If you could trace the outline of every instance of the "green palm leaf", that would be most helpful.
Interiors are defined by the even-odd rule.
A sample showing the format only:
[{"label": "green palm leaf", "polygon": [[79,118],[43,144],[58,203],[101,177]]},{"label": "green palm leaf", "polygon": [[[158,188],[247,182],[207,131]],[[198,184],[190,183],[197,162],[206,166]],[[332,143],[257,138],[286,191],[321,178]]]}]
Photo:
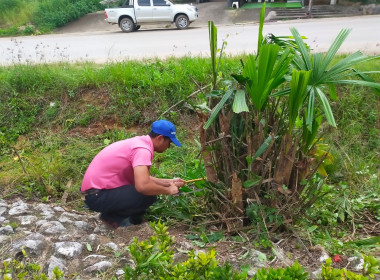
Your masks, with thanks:
[{"label": "green palm leaf", "polygon": [[235,96],[232,109],[234,113],[249,112],[249,110],[246,101],[245,95],[245,91],[243,90],[237,90]]},{"label": "green palm leaf", "polygon": [[202,128],[207,129],[208,129],[217,116],[224,105],[231,96],[233,92],[232,88],[231,90],[230,88],[223,96],[221,100],[219,102],[213,109],[209,118]]},{"label": "green palm leaf", "polygon": [[291,83],[290,85],[291,89],[289,95],[288,103],[289,117],[289,132],[293,129],[300,110],[307,94],[307,87],[311,73],[311,71],[303,71],[293,70]]}]

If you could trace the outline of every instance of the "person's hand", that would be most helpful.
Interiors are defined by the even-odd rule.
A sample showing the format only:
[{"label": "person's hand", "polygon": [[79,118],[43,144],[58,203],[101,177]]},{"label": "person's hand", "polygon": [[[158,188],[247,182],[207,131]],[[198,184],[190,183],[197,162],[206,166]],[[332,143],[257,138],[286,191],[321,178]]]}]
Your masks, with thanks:
[{"label": "person's hand", "polygon": [[184,186],[186,181],[181,178],[173,178],[172,180],[174,184],[178,187],[180,187]]},{"label": "person's hand", "polygon": [[171,195],[175,195],[179,193],[179,189],[177,185],[173,182],[171,182],[169,186],[167,191],[169,192],[166,194]]}]

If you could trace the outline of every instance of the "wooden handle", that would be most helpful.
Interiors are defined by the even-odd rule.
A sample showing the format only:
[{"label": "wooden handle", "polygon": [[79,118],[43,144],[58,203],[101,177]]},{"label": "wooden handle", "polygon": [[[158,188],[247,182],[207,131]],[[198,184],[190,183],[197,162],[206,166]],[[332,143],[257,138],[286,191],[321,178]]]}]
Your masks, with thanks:
[{"label": "wooden handle", "polygon": [[194,179],[185,181],[186,185],[188,183],[200,181],[205,180],[207,180],[207,178],[197,178],[199,179]]}]

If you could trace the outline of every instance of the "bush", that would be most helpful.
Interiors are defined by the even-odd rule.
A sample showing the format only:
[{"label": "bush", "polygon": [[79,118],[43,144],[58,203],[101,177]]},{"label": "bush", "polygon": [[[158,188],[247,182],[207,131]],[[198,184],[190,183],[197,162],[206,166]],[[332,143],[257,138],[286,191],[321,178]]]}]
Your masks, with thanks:
[{"label": "bush", "polygon": [[76,1],[68,0],[58,0],[54,1],[47,1],[40,4],[35,13],[32,20],[40,30],[45,31],[49,31],[55,28],[61,27],[70,22],[75,20],[88,13],[103,9],[103,6],[96,0],[91,0],[87,1],[83,0]]}]

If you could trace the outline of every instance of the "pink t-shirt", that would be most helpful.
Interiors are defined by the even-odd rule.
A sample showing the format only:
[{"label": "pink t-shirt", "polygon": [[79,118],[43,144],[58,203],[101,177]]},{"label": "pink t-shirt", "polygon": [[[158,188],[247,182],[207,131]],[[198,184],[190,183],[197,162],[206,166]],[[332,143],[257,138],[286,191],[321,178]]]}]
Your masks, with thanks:
[{"label": "pink t-shirt", "polygon": [[84,176],[81,188],[81,191],[85,191],[89,189],[111,189],[126,185],[134,185],[134,172],[133,168],[137,166],[151,166],[154,154],[153,144],[150,136],[146,135],[144,136],[138,136],[113,143],[105,148],[97,154],[90,164]]}]

